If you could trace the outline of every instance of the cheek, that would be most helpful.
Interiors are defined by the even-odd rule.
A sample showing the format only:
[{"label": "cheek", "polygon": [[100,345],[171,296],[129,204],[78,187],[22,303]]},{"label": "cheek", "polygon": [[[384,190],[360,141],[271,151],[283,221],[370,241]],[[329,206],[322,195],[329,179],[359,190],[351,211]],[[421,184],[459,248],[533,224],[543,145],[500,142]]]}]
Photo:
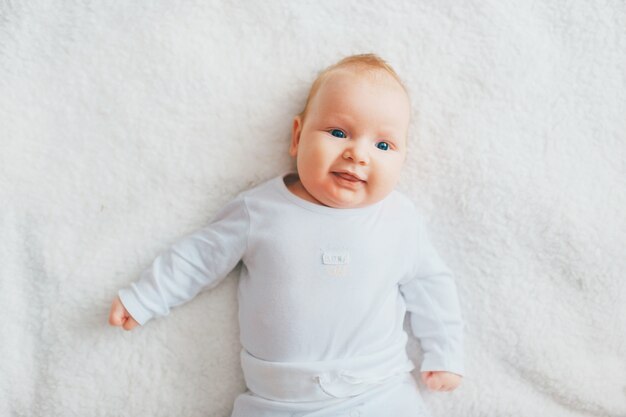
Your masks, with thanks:
[{"label": "cheek", "polygon": [[400,177],[401,170],[403,163],[403,159],[400,155],[396,158],[390,158],[383,161],[377,161],[377,168],[373,171],[377,174],[372,177],[376,185],[382,188],[393,188],[396,184]]},{"label": "cheek", "polygon": [[326,143],[322,140],[316,140],[308,144],[306,151],[305,156],[308,162],[315,164],[318,168],[322,168],[330,163],[334,157],[336,151],[333,147]]},{"label": "cheek", "polygon": [[314,147],[309,146],[305,148],[302,148],[298,155],[297,163],[299,172],[303,180],[309,182],[308,186],[311,186],[311,181],[315,178],[319,177],[325,166],[326,165],[323,158],[319,154],[318,150]]}]

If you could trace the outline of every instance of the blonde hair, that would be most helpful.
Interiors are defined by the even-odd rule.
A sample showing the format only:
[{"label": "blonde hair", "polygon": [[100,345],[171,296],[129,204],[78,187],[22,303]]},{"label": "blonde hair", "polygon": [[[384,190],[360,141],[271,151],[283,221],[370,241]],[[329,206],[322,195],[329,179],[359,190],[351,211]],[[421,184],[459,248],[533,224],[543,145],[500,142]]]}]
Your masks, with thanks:
[{"label": "blonde hair", "polygon": [[311,87],[303,110],[297,115],[304,121],[308,108],[312,100],[323,83],[334,70],[345,68],[352,68],[359,71],[368,71],[374,73],[381,70],[384,71],[393,77],[408,94],[406,87],[394,69],[384,60],[377,55],[372,53],[362,54],[352,55],[344,58],[338,62],[328,67],[319,73]]}]

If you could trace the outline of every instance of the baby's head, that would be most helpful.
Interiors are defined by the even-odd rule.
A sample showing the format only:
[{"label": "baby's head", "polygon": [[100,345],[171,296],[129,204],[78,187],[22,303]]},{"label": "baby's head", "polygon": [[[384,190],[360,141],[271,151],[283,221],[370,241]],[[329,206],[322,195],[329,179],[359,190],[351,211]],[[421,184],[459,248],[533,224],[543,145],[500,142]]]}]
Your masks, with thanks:
[{"label": "baby's head", "polygon": [[410,111],[408,94],[394,70],[380,58],[372,54],[349,56],[322,72],[312,85],[304,110],[294,118],[290,154],[295,157],[300,181],[294,185],[293,192],[315,203],[337,208],[355,208],[368,206],[385,198],[394,188],[398,181],[405,158]]}]

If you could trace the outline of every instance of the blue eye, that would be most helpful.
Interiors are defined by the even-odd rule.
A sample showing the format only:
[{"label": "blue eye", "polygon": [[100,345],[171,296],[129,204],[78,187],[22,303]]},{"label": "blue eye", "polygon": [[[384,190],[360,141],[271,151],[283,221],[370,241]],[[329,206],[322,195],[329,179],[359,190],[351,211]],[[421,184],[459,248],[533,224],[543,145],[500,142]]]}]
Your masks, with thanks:
[{"label": "blue eye", "polygon": [[331,135],[332,135],[339,138],[346,138],[346,135],[342,130],[338,129],[334,129],[330,131]]},{"label": "blue eye", "polygon": [[389,148],[389,144],[386,142],[380,142],[375,146],[378,148],[382,150],[387,151]]}]

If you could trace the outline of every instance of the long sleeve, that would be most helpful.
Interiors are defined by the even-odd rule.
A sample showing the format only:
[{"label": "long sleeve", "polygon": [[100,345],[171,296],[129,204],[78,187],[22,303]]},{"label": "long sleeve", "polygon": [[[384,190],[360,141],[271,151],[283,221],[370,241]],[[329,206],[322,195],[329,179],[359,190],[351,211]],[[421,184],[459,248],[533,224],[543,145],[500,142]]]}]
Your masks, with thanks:
[{"label": "long sleeve", "polygon": [[406,302],[407,310],[410,314],[411,327],[414,334],[420,341],[424,355],[420,371],[446,371],[462,375],[464,371],[463,348],[463,323],[453,274],[441,259],[429,239],[426,227],[420,217],[417,223],[417,250],[415,268],[413,274],[404,282],[400,282],[400,290]]},{"label": "long sleeve", "polygon": [[167,250],[160,254],[142,274],[139,280],[127,288],[120,290],[118,294],[124,306],[135,320],[142,325],[155,316],[166,316],[172,307],[182,304],[195,296],[204,288],[213,288],[226,277],[244,255],[247,245],[250,220],[244,197],[240,194],[217,213],[208,226],[180,240]]}]

